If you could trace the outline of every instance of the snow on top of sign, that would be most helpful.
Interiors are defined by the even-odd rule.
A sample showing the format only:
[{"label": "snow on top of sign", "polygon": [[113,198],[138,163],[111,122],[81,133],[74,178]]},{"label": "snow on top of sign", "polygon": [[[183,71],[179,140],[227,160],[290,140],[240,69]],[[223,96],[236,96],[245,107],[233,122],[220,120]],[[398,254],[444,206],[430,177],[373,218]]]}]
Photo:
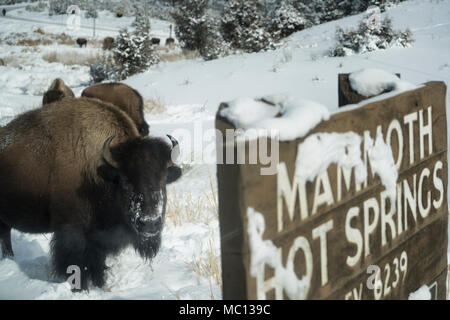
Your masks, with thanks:
[{"label": "snow on top of sign", "polygon": [[[335,163],[341,167],[347,169],[355,168],[356,183],[361,183],[366,179],[368,169],[366,164],[362,161],[361,152],[361,147],[362,137],[352,131],[346,133],[322,133],[312,134],[301,143],[298,148],[296,163],[298,175],[300,182],[305,183],[313,180],[322,173],[326,171],[331,164]],[[364,148],[368,155],[372,172],[380,177],[381,182],[385,187],[392,204],[395,209],[396,199],[396,186],[398,177],[398,173],[390,146],[386,144],[380,131],[378,131],[375,142],[370,137],[366,137],[366,144]]]},{"label": "snow on top of sign", "polygon": [[[265,223],[264,216],[252,208],[248,208],[247,212],[248,224],[247,230],[249,238],[250,256],[250,275],[258,279],[258,274],[263,272],[266,264],[275,270],[275,282],[279,287],[283,288],[288,297],[293,300],[302,300],[306,299],[309,290],[310,282],[310,277],[305,275],[299,280],[294,270],[293,262],[287,262],[286,268],[283,266],[280,253],[271,240],[263,240],[263,234],[265,230]],[[258,292],[258,300],[265,296],[264,286],[257,286]]]},{"label": "snow on top of sign", "polygon": [[279,134],[280,141],[293,140],[304,136],[314,127],[323,120],[328,120],[330,115],[328,110],[325,106],[309,100],[297,99],[284,94],[265,97],[260,99],[244,98],[239,98],[228,103],[228,108],[221,109],[220,114],[234,124],[236,128],[241,128],[245,130],[252,129],[257,129],[276,130]]},{"label": "snow on top of sign", "polygon": [[418,87],[406,81],[401,80],[394,74],[381,69],[369,68],[368,69],[364,69],[354,72],[349,75],[349,81],[351,88],[359,94],[367,97],[370,96],[378,95],[386,91],[390,91],[401,92],[415,89]]},{"label": "snow on top of sign", "polygon": [[301,181],[305,182],[314,180],[316,176],[325,171],[331,163],[336,163],[340,166],[349,169],[355,167],[357,182],[361,183],[367,178],[367,171],[365,166],[361,159],[361,154],[360,145],[362,140],[360,136],[352,131],[345,133],[322,133],[314,134],[305,139],[304,142],[299,145],[297,154],[296,165],[298,169],[298,175]]},{"label": "snow on top of sign", "polygon": [[408,300],[431,300],[431,292],[428,286],[427,285],[423,285],[416,291],[409,294]]},{"label": "snow on top of sign", "polygon": [[378,175],[382,183],[385,187],[389,197],[391,201],[392,206],[395,206],[397,193],[396,188],[398,176],[398,171],[395,164],[391,147],[385,143],[381,131],[378,130],[376,139],[374,143],[370,137],[368,138],[370,146],[367,150],[369,155],[370,164],[373,173]]}]

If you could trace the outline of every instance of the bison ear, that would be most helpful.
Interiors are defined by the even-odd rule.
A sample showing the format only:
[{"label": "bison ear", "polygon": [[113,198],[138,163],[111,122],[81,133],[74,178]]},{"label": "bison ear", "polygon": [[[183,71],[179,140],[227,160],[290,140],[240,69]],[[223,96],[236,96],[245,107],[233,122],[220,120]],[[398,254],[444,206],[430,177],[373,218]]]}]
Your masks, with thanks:
[{"label": "bison ear", "polygon": [[102,165],[97,168],[97,172],[99,176],[103,178],[104,180],[115,184],[119,184],[120,179],[119,170],[109,165]]},{"label": "bison ear", "polygon": [[147,123],[143,122],[139,127],[139,132],[141,135],[141,136],[145,137],[149,135],[149,127]]}]

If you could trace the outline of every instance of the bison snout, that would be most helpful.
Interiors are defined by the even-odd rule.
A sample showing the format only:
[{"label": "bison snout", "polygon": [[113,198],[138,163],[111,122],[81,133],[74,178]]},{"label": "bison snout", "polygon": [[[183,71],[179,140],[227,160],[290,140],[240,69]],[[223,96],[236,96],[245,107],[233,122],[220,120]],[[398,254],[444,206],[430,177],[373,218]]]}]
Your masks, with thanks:
[{"label": "bison snout", "polygon": [[138,222],[138,228],[137,228],[140,235],[144,237],[151,237],[157,235],[161,232],[163,225],[162,218],[163,217],[159,216],[154,218],[150,218],[139,219]]}]

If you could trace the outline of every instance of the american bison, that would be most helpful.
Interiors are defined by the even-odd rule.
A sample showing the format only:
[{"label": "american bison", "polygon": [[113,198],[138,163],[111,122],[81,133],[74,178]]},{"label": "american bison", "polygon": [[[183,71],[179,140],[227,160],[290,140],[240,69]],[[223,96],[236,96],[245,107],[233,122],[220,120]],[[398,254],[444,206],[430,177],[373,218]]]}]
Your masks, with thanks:
[{"label": "american bison", "polygon": [[63,98],[70,97],[75,97],[75,96],[72,90],[68,87],[66,85],[62,79],[58,78],[53,81],[48,90],[44,93],[43,100],[43,105],[49,104],[56,101],[62,100]]},{"label": "american bison", "polygon": [[80,269],[81,284],[72,291],[87,290],[90,282],[99,287],[105,284],[105,257],[115,254],[128,245],[132,245],[143,258],[152,259],[159,249],[166,207],[166,185],[178,179],[181,174],[181,170],[173,165],[171,153],[179,147],[172,137],[172,145],[159,138],[140,136],[134,123],[127,114],[114,105],[96,99],[84,98],[67,98],[54,103],[59,107],[37,109],[24,113],[4,127],[0,128],[0,239],[3,256],[13,256],[10,234],[11,228],[28,233],[43,233],[52,232],[51,249],[53,271],[58,276],[67,278],[69,270],[76,266]]},{"label": "american bison", "polygon": [[151,37],[151,44],[154,45],[160,45],[160,38],[153,37],[152,39]]},{"label": "american bison", "polygon": [[87,47],[87,39],[83,38],[77,38],[76,42],[80,47],[81,49],[83,45],[86,47]]},{"label": "american bison", "polygon": [[143,100],[141,94],[126,84],[120,83],[105,83],[91,86],[83,90],[81,96],[85,97],[96,98],[113,104],[119,107],[129,115],[136,124],[141,135],[146,137],[149,133],[149,126],[144,118],[143,107]]},{"label": "american bison", "polygon": [[2,11],[2,15],[5,16],[6,14],[6,9],[3,8]]},{"label": "american bison", "polygon": [[114,46],[114,38],[110,37],[106,37],[103,42],[103,50],[111,50]]},{"label": "american bison", "polygon": [[173,46],[175,43],[175,39],[173,38],[167,38],[165,44],[167,46]]},{"label": "american bison", "polygon": [[119,12],[117,12],[116,15],[117,18],[121,18],[123,15],[123,13]]}]

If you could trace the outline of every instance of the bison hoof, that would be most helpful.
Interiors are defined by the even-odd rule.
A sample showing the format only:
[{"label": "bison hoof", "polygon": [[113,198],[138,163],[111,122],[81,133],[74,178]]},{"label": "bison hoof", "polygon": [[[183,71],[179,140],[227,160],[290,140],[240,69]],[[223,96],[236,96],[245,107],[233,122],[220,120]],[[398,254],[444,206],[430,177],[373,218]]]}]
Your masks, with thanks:
[{"label": "bison hoof", "polygon": [[8,254],[8,253],[6,254],[2,254],[1,260],[2,259],[7,259],[14,260],[14,254],[10,253],[12,254]]},{"label": "bison hoof", "polygon": [[3,249],[2,252],[2,259],[9,259],[13,260],[14,258],[14,253],[12,251],[6,250]]}]

